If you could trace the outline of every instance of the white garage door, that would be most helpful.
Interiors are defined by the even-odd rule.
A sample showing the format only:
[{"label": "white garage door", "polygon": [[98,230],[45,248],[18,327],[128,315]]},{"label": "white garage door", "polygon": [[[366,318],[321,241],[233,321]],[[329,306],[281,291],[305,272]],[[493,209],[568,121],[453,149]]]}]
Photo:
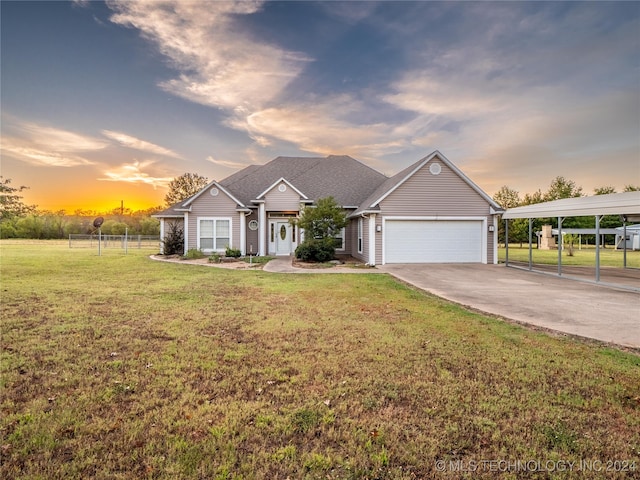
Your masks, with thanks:
[{"label": "white garage door", "polygon": [[477,263],[482,262],[482,222],[473,220],[460,221],[456,220],[440,220],[434,221],[412,220],[386,220],[385,225],[385,263]]}]

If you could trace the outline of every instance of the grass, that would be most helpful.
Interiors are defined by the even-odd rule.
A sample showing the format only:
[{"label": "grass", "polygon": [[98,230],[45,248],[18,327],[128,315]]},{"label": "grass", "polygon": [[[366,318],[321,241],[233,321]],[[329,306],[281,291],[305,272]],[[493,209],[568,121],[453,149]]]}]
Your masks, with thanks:
[{"label": "grass", "polygon": [[[153,252],[108,250],[100,257],[93,251],[67,248],[62,244],[0,243],[2,275],[0,466],[1,478],[232,479],[332,479],[495,478],[495,471],[439,472],[436,462],[526,461],[625,462],[627,471],[607,474],[614,479],[640,475],[640,356],[609,347],[548,335],[475,313],[407,287],[384,275],[284,275],[153,262],[145,255]],[[524,472],[531,478],[602,478],[603,471],[574,469],[560,472]],[[523,472],[506,472],[500,478],[522,478]]]},{"label": "grass", "polygon": [[[566,249],[562,255],[562,264],[569,266],[595,266],[595,248],[591,247],[587,248],[583,247],[580,251],[576,246],[574,249],[574,256],[569,256]],[[609,247],[605,249],[600,249],[600,265],[604,267],[623,267],[623,251]],[[532,253],[532,259],[534,263],[543,264],[557,265],[558,259],[558,250],[539,250],[534,246]],[[509,260],[528,263],[529,259],[529,250],[528,245],[524,244],[522,248],[520,245],[509,244]],[[627,251],[627,267],[640,268],[640,251]],[[498,257],[500,262],[505,262],[506,250],[503,248],[498,248]]]}]

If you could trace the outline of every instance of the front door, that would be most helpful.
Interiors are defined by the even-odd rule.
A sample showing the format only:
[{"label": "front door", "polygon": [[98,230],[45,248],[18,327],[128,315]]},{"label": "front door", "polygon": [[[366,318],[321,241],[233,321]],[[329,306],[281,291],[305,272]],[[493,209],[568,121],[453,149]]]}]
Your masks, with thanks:
[{"label": "front door", "polygon": [[291,252],[292,243],[291,226],[287,221],[279,221],[275,223],[275,232],[276,254],[279,255],[289,255]]}]

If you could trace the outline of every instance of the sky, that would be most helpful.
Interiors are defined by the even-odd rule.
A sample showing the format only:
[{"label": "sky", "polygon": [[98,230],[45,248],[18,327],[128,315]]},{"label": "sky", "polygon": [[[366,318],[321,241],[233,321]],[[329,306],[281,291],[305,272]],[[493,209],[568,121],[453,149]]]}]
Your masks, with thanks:
[{"label": "sky", "polygon": [[0,1],[1,68],[1,156],[0,173],[15,186],[26,185],[22,200],[46,210],[111,210],[122,205],[135,211],[163,204],[169,180],[189,171],[217,181],[250,164],[263,164],[278,156],[349,155],[390,176],[438,149],[490,196],[505,185],[523,194],[547,189],[557,175],[572,180],[589,195],[595,187],[640,185],[640,2],[280,2],[148,1],[120,2]]}]

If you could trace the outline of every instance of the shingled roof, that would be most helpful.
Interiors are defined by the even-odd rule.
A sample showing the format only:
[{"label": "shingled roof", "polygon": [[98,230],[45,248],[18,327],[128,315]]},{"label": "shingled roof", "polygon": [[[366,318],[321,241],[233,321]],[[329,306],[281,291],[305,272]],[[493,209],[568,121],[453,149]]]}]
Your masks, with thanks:
[{"label": "shingled roof", "polygon": [[348,156],[329,156],[325,158],[311,157],[278,157],[265,165],[259,166],[252,165],[219,182],[224,187],[246,205],[250,205],[252,200],[257,200],[258,196],[280,179],[284,178],[310,199],[315,201],[319,198],[331,196],[341,205],[355,207],[374,190],[388,178],[384,175],[354,159]]},{"label": "shingled roof", "polygon": [[[283,178],[312,201],[329,196],[333,196],[337,203],[345,207],[356,207],[383,183],[388,180],[386,176],[356,160],[349,156],[338,156],[332,155],[325,158],[319,157],[278,157],[264,165],[251,165],[216,183],[221,186],[246,207],[252,206],[252,200],[259,200],[257,197],[279,180]],[[193,201],[201,192],[173,205],[165,210],[154,215],[154,217],[166,217],[183,215],[180,210]],[[217,182],[212,182],[206,188]]]}]

